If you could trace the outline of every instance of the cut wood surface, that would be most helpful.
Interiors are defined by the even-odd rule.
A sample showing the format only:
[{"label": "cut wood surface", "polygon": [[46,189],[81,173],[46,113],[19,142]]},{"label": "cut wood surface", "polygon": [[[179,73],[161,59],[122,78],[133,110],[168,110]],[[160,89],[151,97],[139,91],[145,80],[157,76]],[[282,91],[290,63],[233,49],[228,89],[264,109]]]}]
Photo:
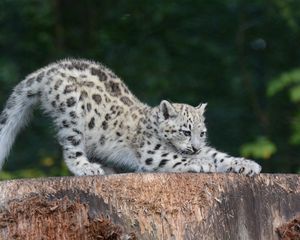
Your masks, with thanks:
[{"label": "cut wood surface", "polygon": [[[262,174],[252,178],[234,174],[198,174],[190,173],[176,174],[168,173],[162,174],[124,174],[104,176],[84,177],[68,177],[4,181],[0,182],[0,239],[98,239],[171,239],[175,240],[198,239],[217,239],[224,240],[235,239],[268,240],[279,239],[300,239],[300,231],[295,224],[300,214],[300,175],[282,175]],[[292,234],[297,238],[291,238]]]}]

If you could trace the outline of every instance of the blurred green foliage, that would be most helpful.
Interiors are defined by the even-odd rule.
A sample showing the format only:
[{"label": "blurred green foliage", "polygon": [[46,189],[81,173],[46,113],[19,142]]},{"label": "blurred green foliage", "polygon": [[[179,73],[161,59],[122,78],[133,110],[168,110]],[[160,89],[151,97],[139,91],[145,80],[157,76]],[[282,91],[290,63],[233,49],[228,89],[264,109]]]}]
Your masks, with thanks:
[{"label": "blurred green foliage", "polygon": [[269,96],[274,96],[274,95],[283,91],[287,91],[289,94],[289,101],[295,105],[295,109],[294,113],[290,122],[291,128],[290,143],[294,145],[300,145],[300,68],[297,68],[284,73],[270,82],[268,86],[267,92]]},{"label": "blurred green foliage", "polygon": [[276,151],[276,147],[270,140],[265,137],[259,137],[253,142],[247,143],[242,146],[241,149],[241,154],[246,157],[250,157],[252,156],[255,158],[266,159],[266,160],[270,158]]},{"label": "blurred green foliage", "polygon": [[[290,172],[295,173],[300,171],[300,69],[300,52],[299,48],[300,32],[300,0],[276,0],[272,1],[252,0],[206,0],[168,1],[148,0],[142,1],[122,0],[118,1],[18,0],[1,0],[0,5],[0,108],[2,109],[14,85],[31,72],[51,62],[62,58],[77,57],[97,60],[112,68],[141,100],[153,105],[158,104],[161,99],[168,99],[174,102],[183,102],[196,105],[200,102],[208,102],[207,119],[210,143],[219,149],[234,155],[242,155],[253,158],[263,165],[263,172]],[[36,110],[32,123],[18,137],[2,173],[0,178],[5,179],[11,178],[62,175],[69,174],[61,159],[61,150],[54,137],[55,133],[51,125],[51,120]]]}]

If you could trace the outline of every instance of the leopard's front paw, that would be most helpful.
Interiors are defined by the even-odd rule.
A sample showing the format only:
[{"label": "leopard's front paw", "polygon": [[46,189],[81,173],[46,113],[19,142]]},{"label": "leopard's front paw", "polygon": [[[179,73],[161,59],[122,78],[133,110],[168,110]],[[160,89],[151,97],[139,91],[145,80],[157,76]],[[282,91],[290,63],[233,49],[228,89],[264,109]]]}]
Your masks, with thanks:
[{"label": "leopard's front paw", "polygon": [[187,171],[187,172],[204,173],[215,172],[215,168],[213,164],[208,163],[206,164],[195,164],[188,166]]},{"label": "leopard's front paw", "polygon": [[260,165],[253,161],[242,158],[240,158],[237,164],[234,165],[227,168],[226,172],[233,172],[242,174],[248,176],[252,176],[256,175],[260,173],[262,168],[261,167]]}]

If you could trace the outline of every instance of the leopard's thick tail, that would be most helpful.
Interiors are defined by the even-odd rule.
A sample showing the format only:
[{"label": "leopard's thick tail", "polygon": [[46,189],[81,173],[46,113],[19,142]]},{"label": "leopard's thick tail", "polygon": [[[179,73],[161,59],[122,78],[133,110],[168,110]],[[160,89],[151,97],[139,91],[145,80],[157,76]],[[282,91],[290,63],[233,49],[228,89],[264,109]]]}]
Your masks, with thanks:
[{"label": "leopard's thick tail", "polygon": [[32,112],[33,106],[39,101],[41,81],[44,76],[39,74],[34,74],[30,75],[24,80],[17,85],[14,89],[12,93],[7,101],[4,109],[0,115],[0,169],[1,169],[7,156],[9,153],[18,132],[28,123]]}]

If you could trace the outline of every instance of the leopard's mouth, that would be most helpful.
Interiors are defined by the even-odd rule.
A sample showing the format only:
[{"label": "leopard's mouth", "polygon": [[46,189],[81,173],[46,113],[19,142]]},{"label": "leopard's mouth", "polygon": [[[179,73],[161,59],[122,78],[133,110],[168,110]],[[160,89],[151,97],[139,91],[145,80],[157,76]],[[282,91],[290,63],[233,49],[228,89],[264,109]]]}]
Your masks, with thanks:
[{"label": "leopard's mouth", "polygon": [[196,150],[196,152],[192,150],[188,149],[185,150],[180,152],[183,154],[188,155],[194,155],[198,153]]},{"label": "leopard's mouth", "polygon": [[198,152],[195,152],[191,149],[189,148],[182,150],[176,147],[172,142],[169,141],[167,142],[170,147],[174,149],[174,151],[175,151],[183,155],[194,155]]},{"label": "leopard's mouth", "polygon": [[194,152],[187,150],[185,150],[181,152],[182,154],[191,155],[196,154]]}]

